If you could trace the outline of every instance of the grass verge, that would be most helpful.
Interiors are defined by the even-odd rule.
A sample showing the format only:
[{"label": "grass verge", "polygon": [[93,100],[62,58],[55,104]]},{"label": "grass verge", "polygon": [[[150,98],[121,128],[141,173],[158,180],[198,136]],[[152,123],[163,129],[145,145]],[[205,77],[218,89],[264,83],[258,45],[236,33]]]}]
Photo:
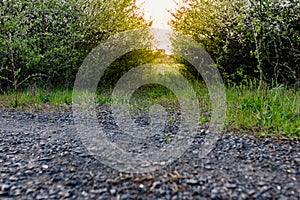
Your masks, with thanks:
[{"label": "grass verge", "polygon": [[[227,101],[227,111],[225,123],[225,128],[235,132],[239,132],[243,134],[253,134],[259,137],[270,136],[295,138],[300,139],[300,90],[290,89],[282,86],[271,88],[267,88],[259,90],[255,87],[251,85],[244,86],[231,86],[226,89]],[[18,105],[17,109],[34,111],[43,109],[50,110],[59,107],[67,107],[71,105],[72,101],[72,90],[60,90],[58,89],[50,91],[39,89],[34,92],[27,90],[17,92],[18,100]],[[177,100],[174,94],[169,90],[163,87],[154,87],[142,87],[134,94],[132,103],[137,107],[155,103],[163,104],[168,110],[178,106]],[[207,114],[210,109],[209,96],[206,86],[201,83],[193,85],[198,97],[201,112],[200,122],[209,121],[209,115]],[[5,108],[10,108],[14,107],[15,97],[16,93],[12,92],[8,92],[0,96],[0,107]],[[110,96],[110,91],[107,91],[97,96],[97,103],[108,103],[111,101]]]},{"label": "grass verge", "polygon": [[270,136],[283,137],[300,138],[300,90],[290,89],[282,86],[271,88],[267,88],[260,90],[250,86],[241,86],[237,87],[229,87],[227,90],[227,103],[228,107],[226,119],[226,127],[227,127],[236,131],[247,132],[252,131],[257,136]]}]

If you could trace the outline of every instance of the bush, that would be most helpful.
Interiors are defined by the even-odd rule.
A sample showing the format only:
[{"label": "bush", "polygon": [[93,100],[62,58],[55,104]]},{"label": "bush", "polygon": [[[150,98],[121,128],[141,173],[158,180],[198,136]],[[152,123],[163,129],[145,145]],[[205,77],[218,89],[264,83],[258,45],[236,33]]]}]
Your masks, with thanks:
[{"label": "bush", "polygon": [[46,82],[55,85],[56,83],[67,84],[71,82],[77,67],[81,59],[81,51],[75,47],[82,37],[81,16],[82,16],[81,5],[74,0],[67,1],[53,0],[55,1],[29,0],[19,0],[17,1],[7,0],[1,2],[0,11],[0,36],[0,54],[2,59],[0,61],[0,75],[2,87],[12,87],[17,88],[25,82],[35,79],[43,80],[40,83]]},{"label": "bush", "polygon": [[276,85],[281,83],[288,84],[299,83],[300,79],[300,71],[299,67],[300,53],[299,49],[300,41],[299,31],[300,15],[300,5],[299,1],[293,0],[287,0],[283,1],[275,0],[255,0],[251,1],[223,0],[191,0],[189,6],[180,8],[177,12],[173,14],[174,18],[172,22],[174,29],[190,36],[201,44],[205,48],[215,61],[227,82],[248,82],[248,79],[259,79],[261,84],[264,82],[272,83],[275,79]]},{"label": "bush", "polygon": [[261,73],[260,78],[270,82],[274,79],[277,84],[281,83],[290,84],[300,82],[300,36],[299,32],[300,16],[300,3],[296,0],[262,0],[258,1],[252,1],[244,6],[244,12],[240,19],[239,25],[236,30],[242,33],[240,39],[249,40],[253,47],[250,52],[250,56],[255,57],[258,69]]},{"label": "bush", "polygon": [[77,72],[80,65],[91,49],[108,37],[118,32],[147,25],[138,13],[135,12],[135,0],[110,1],[92,0],[93,1],[59,0],[48,1],[40,0],[5,0],[0,2],[0,81],[1,91],[12,87],[16,90],[17,88],[35,83],[39,86],[49,87],[61,86],[66,87],[72,86]]}]

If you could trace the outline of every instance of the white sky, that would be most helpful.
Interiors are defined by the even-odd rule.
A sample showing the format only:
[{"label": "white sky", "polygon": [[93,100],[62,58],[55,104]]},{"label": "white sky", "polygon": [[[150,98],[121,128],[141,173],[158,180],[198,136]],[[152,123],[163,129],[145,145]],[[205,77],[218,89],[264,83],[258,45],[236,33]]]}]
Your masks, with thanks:
[{"label": "white sky", "polygon": [[159,28],[156,30],[157,29],[152,30],[155,38],[154,44],[155,48],[162,49],[164,49],[167,54],[172,54],[172,45],[170,41],[170,34],[172,29],[171,28],[168,24],[168,22],[172,19],[172,15],[167,11],[175,11],[177,7],[177,3],[181,3],[183,1],[181,0],[137,0],[137,6],[141,8],[143,10],[145,19],[148,21],[153,21],[152,28]]},{"label": "white sky", "polygon": [[153,20],[153,24],[152,26],[153,28],[170,29],[168,23],[172,18],[171,14],[167,12],[170,10],[174,11],[177,7],[176,3],[177,2],[181,2],[181,0],[176,0],[176,2],[174,0],[137,0],[137,5],[143,9],[144,11],[146,21],[147,20]]}]

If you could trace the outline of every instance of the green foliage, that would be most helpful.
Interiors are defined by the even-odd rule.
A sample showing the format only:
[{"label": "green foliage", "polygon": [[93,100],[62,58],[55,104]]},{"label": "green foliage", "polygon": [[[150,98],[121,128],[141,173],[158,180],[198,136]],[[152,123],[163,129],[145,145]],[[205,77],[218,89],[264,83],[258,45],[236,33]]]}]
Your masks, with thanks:
[{"label": "green foliage", "polygon": [[115,33],[139,27],[146,26],[146,24],[139,14],[135,12],[135,0],[126,0],[118,1],[114,0],[106,1],[95,0],[89,1],[81,1],[71,0],[67,1],[55,0],[51,1],[39,0],[5,0],[0,3],[0,80],[1,92],[12,87],[17,90],[20,86],[25,87],[35,82],[40,86],[47,85],[50,87],[54,87],[58,85],[67,87],[73,84],[78,69],[82,61],[90,50],[102,41]]},{"label": "green foliage", "polygon": [[107,1],[95,0],[91,0],[84,6],[84,12],[86,16],[86,20],[84,21],[85,31],[85,44],[88,48],[89,51],[98,44],[102,41],[106,39],[110,36],[120,32],[137,28],[147,27],[148,25],[142,17],[141,13],[137,12],[136,0],[111,0]]},{"label": "green foliage", "polygon": [[138,66],[149,63],[163,63],[165,62],[164,58],[168,60],[163,53],[164,52],[159,51],[145,50],[136,50],[123,55],[114,61],[106,70],[99,83],[99,87],[103,90],[104,88],[108,88],[113,87],[122,76],[131,69]]},{"label": "green foliage", "polygon": [[[30,89],[24,89],[16,91],[11,90],[6,92],[0,96],[1,101],[0,103],[0,107],[14,107],[18,109],[29,110],[33,111],[41,109],[49,109],[62,106],[69,105],[72,103],[72,90],[63,89],[59,88],[49,90],[39,88],[34,91],[34,92]],[[17,94],[18,98],[18,105],[15,105],[14,100],[14,99]]]},{"label": "green foliage", "polygon": [[81,28],[78,21],[81,21],[81,15],[80,4],[73,0],[65,2],[57,0],[52,1],[34,0],[27,1],[23,0],[14,1],[9,0],[1,2],[0,11],[0,39],[0,54],[2,59],[0,61],[0,77],[8,82],[1,82],[1,85],[10,87],[12,85],[17,88],[27,81],[33,78],[49,82],[50,84],[54,84],[58,82],[63,83],[69,83],[74,75],[76,67],[80,60],[80,51],[75,48],[77,43],[81,37]]},{"label": "green foliage", "polygon": [[[238,74],[236,66],[240,65],[242,59],[244,67],[251,64],[251,60],[244,59],[245,54],[237,37],[237,33],[234,29],[237,24],[236,19],[239,14],[239,10],[235,8],[244,5],[239,1],[225,1],[219,0],[215,1],[211,0],[192,0],[186,2],[189,6],[180,8],[177,12],[172,14],[174,18],[171,24],[175,30],[192,37],[196,41],[200,43],[212,57],[216,63],[226,80],[229,78],[234,81],[240,81],[242,77]],[[248,70],[246,67],[244,71]]]},{"label": "green foliage", "polygon": [[247,85],[235,86],[230,87],[227,91],[228,107],[228,111],[226,121],[228,127],[234,130],[235,129],[242,131],[249,132],[250,129],[257,135],[268,135],[273,134],[276,136],[295,137],[300,138],[300,114],[299,110],[300,98],[300,91],[298,90],[289,89],[281,85],[280,86],[269,89],[258,90],[251,82]]},{"label": "green foliage", "polygon": [[50,101],[50,94],[41,94],[40,93],[39,98],[43,103],[45,103]]},{"label": "green foliage", "polygon": [[274,79],[277,84],[283,83],[288,84],[299,83],[300,79],[300,70],[299,66],[300,54],[299,48],[300,44],[299,26],[300,20],[300,6],[299,1],[293,0],[287,0],[283,1],[275,0],[253,0],[249,1],[227,0],[191,0],[185,2],[190,5],[181,8],[175,13],[173,13],[174,19],[172,22],[174,29],[185,34],[189,35],[203,46],[212,57],[217,64],[224,77],[226,82],[230,83],[243,81],[245,83],[252,79],[259,79],[260,83],[265,82],[271,83]]},{"label": "green foliage", "polygon": [[245,33],[240,38],[251,42],[255,47],[250,51],[250,55],[256,58],[258,68],[261,72],[261,78],[269,82],[274,79],[276,83],[299,83],[300,79],[300,68],[299,64],[300,56],[300,31],[299,27],[300,19],[300,5],[298,0],[286,0],[282,1],[276,0],[263,0],[259,1],[251,1],[245,5],[243,14],[236,31],[242,31]]}]

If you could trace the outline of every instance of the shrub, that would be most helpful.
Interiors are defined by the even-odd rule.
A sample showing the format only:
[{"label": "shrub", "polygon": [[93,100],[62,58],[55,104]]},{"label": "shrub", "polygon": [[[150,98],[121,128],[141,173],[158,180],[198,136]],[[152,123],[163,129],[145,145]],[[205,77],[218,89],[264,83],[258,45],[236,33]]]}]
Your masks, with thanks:
[{"label": "shrub", "polygon": [[34,81],[39,86],[47,87],[62,86],[72,86],[77,72],[80,65],[91,49],[102,41],[115,33],[134,28],[146,26],[146,24],[140,15],[135,12],[135,0],[110,1],[92,0],[91,1],[61,0],[46,1],[42,0],[5,0],[0,2],[0,82],[1,90],[13,87],[15,90],[20,87],[32,84]]},{"label": "shrub", "polygon": [[300,54],[299,48],[300,44],[299,28],[300,18],[300,5],[299,1],[293,0],[287,0],[283,1],[275,0],[254,0],[250,1],[224,0],[189,0],[189,5],[181,8],[175,13],[173,13],[174,19],[172,22],[174,29],[190,36],[201,44],[208,52],[216,62],[227,82],[248,82],[248,79],[259,79],[261,85],[263,81],[270,83],[274,81],[279,85],[281,83],[288,84],[299,83],[300,79],[300,70],[299,66]]},{"label": "shrub", "polygon": [[20,0],[16,1],[8,0],[0,2],[0,25],[0,54],[2,59],[0,61],[0,75],[2,87],[9,87],[14,86],[15,89],[20,86],[25,82],[34,79],[39,79],[51,84],[60,83],[68,83],[72,80],[80,59],[80,50],[76,49],[77,42],[81,40],[82,36],[80,22],[82,14],[80,8],[80,4],[74,0],[66,1],[55,0],[51,1]]}]

